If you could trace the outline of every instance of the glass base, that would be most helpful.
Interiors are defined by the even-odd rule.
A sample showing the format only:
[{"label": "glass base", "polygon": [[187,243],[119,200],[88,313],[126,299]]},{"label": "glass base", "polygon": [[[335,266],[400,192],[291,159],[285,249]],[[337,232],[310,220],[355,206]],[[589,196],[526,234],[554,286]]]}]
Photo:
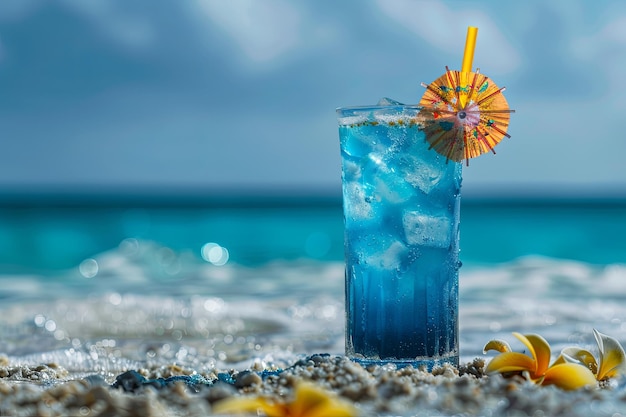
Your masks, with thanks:
[{"label": "glass base", "polygon": [[455,354],[446,357],[426,358],[402,359],[392,359],[366,358],[360,355],[354,356],[348,356],[350,360],[359,364],[364,367],[375,365],[377,366],[394,365],[398,369],[410,366],[416,369],[425,368],[425,370],[429,372],[438,367],[441,367],[447,364],[457,367],[459,366],[459,356]]}]

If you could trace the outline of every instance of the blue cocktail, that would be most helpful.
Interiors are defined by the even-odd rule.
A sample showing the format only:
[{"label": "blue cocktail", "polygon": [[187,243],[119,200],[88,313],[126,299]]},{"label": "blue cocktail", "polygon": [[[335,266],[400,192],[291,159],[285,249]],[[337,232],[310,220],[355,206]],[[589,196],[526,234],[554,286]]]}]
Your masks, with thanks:
[{"label": "blue cocktail", "polygon": [[430,149],[418,121],[419,107],[392,103],[385,106],[342,108],[337,110],[341,145],[345,235],[347,328],[346,333],[346,355],[362,363],[395,363],[399,366],[411,365],[432,367],[444,363],[458,364],[458,317],[459,219],[461,176],[461,164],[452,161]]}]

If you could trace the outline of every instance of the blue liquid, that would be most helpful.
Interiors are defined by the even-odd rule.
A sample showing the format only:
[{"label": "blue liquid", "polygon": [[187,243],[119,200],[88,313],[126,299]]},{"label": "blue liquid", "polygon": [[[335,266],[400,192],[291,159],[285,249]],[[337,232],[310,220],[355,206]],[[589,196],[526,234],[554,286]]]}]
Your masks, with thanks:
[{"label": "blue liquid", "polygon": [[395,107],[339,110],[344,208],[346,275],[346,354],[363,364],[393,362],[400,366],[410,365],[431,367],[444,363],[458,364],[458,234],[461,176],[461,166],[430,150],[423,134],[412,120],[418,108]]}]

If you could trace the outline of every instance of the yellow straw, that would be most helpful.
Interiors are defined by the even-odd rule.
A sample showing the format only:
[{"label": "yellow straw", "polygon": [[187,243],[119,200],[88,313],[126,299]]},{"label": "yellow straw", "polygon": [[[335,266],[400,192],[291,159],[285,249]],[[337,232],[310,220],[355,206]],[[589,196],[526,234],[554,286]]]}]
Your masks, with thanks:
[{"label": "yellow straw", "polygon": [[467,73],[471,72],[474,53],[477,35],[478,29],[477,27],[468,27],[464,52],[461,70],[462,73]]}]

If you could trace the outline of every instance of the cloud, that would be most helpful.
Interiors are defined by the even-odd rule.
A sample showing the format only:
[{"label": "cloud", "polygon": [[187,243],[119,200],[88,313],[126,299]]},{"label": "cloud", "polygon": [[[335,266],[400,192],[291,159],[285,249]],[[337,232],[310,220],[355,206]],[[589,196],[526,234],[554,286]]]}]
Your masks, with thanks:
[{"label": "cloud", "polygon": [[0,22],[20,20],[29,15],[42,5],[42,3],[35,0],[4,0],[0,2]]},{"label": "cloud", "polygon": [[609,22],[600,32],[601,37],[609,41],[615,42],[622,45],[626,45],[626,16],[622,15]]},{"label": "cloud", "polygon": [[479,28],[479,32],[474,62],[475,66],[481,66],[489,69],[489,74],[498,74],[514,72],[521,65],[521,58],[517,51],[510,45],[497,26],[485,13],[470,6],[463,7],[461,2],[455,3],[456,8],[452,9],[442,2],[438,1],[384,0],[377,0],[378,7],[389,17],[397,22],[429,43],[434,47],[443,51],[459,51],[459,64],[462,56],[465,39],[465,31],[468,26],[475,26]]},{"label": "cloud", "polygon": [[232,38],[243,56],[253,63],[262,64],[270,63],[296,50],[300,41],[301,14],[292,3],[284,0],[266,0],[262,1],[250,0],[225,1],[221,0],[196,0],[195,5],[212,22]]},{"label": "cloud", "polygon": [[[35,11],[41,4],[35,0],[5,0],[0,2],[0,23],[19,21],[25,18]],[[0,38],[0,62],[4,61],[5,55],[6,55],[5,48],[3,41]]]},{"label": "cloud", "polygon": [[79,0],[62,0],[63,5],[87,19],[103,34],[109,39],[125,47],[132,49],[144,49],[153,45],[156,40],[156,30],[148,18],[140,16],[136,13],[132,13],[126,5],[112,0],[91,0],[87,1]]},{"label": "cloud", "polygon": [[599,30],[589,34],[574,33],[569,43],[569,51],[574,57],[583,61],[593,62],[606,61],[616,58],[625,58],[626,56],[623,52],[626,45],[626,14],[622,13],[620,14],[614,14],[612,19],[599,28]]},{"label": "cloud", "polygon": [[[626,65],[626,10],[618,11],[612,10],[611,19],[606,21],[601,25],[593,25],[581,26],[587,29],[597,27],[595,31],[575,31],[570,38],[567,46],[568,52],[572,58],[570,65],[586,72],[598,85],[598,90],[603,93],[599,98],[603,104],[622,111],[626,109],[626,103],[624,99],[625,91],[622,87]],[[590,89],[589,84],[583,84],[585,89]]]}]

